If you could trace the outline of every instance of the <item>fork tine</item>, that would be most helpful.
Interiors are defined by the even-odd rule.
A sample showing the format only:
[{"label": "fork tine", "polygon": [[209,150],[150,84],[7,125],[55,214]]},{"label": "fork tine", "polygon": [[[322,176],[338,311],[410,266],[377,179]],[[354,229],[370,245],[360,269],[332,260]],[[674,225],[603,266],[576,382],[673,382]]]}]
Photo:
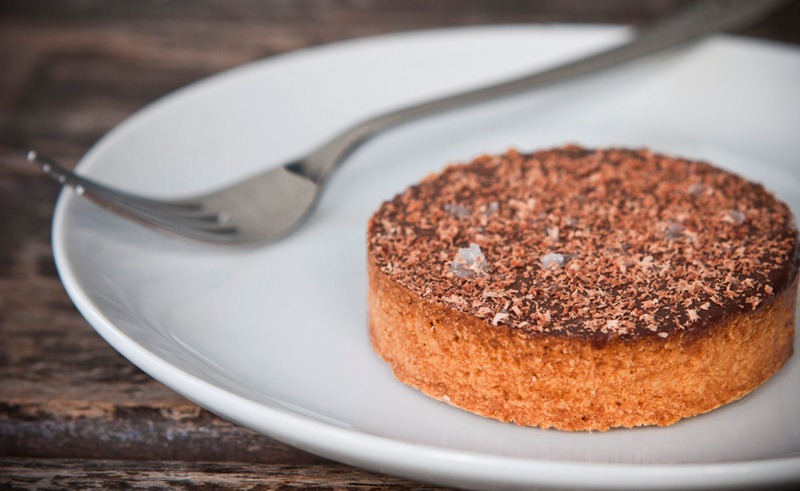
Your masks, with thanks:
[{"label": "fork tine", "polygon": [[219,213],[209,213],[201,203],[183,202],[168,202],[144,198],[110,188],[78,175],[63,167],[48,157],[30,151],[27,157],[29,161],[38,164],[44,172],[63,185],[71,187],[79,194],[91,199],[102,207],[109,208],[116,212],[166,231],[201,240],[220,243],[235,242],[238,236],[238,228],[225,223]]},{"label": "fork tine", "polygon": [[70,186],[79,194],[90,192],[97,196],[116,200],[156,211],[181,211],[194,212],[201,211],[202,205],[198,203],[186,202],[170,202],[150,199],[109,188],[89,179],[76,174],[62,166],[49,157],[30,150],[27,155],[28,161],[37,164],[48,175],[63,185]]},{"label": "fork tine", "polygon": [[[166,213],[157,213],[146,208],[142,208],[128,204],[120,205],[112,200],[107,200],[101,204],[119,213],[163,230],[192,238],[215,242],[235,242],[239,232],[238,228],[218,221],[213,221]],[[86,193],[86,197],[93,198],[90,194]]]}]

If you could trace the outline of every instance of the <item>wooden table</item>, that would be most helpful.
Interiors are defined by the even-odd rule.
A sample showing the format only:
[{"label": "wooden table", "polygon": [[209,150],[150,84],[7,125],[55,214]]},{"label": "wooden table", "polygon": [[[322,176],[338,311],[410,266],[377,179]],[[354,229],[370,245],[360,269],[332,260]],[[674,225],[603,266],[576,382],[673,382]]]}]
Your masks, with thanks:
[{"label": "wooden table", "polygon": [[[464,0],[241,1],[56,1],[2,0],[0,14],[0,487],[110,489],[140,486],[185,489],[207,485],[227,489],[431,489],[421,484],[360,470],[300,451],[225,421],[191,403],[141,372],[107,345],[77,312],[62,288],[54,266],[50,241],[50,224],[58,187],[24,159],[25,150],[33,147],[73,165],[99,137],[144,105],[190,82],[243,63],[288,51],[350,38],[422,28],[482,24],[561,22],[641,24],[685,2],[668,0],[579,2]],[[742,33],[749,36],[800,44],[800,2],[793,2],[775,15]]]}]

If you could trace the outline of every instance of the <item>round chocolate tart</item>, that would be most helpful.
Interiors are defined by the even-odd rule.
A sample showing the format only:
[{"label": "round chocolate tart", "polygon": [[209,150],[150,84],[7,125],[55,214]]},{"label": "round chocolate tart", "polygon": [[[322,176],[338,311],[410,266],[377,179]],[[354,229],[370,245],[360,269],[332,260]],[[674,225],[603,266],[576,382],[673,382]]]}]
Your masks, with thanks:
[{"label": "round chocolate tart", "polygon": [[371,343],[399,380],[435,398],[480,415],[524,425],[565,430],[598,430],[646,425],[670,425],[683,418],[698,415],[745,396],[777,372],[792,354],[799,256],[797,230],[790,210],[762,187],[706,163],[655,154],[646,150],[605,149],[593,150],[570,146],[527,154],[511,151],[501,156],[482,156],[469,163],[450,166],[383,204],[370,221],[368,231],[369,314]]}]

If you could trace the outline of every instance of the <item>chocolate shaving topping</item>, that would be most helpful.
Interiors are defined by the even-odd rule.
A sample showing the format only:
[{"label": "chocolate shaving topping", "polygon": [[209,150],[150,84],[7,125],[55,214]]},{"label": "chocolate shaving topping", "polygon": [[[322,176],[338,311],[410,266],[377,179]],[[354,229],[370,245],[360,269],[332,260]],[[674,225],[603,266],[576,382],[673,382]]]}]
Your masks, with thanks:
[{"label": "chocolate shaving topping", "polygon": [[760,186],[705,163],[655,154],[647,150],[607,149],[591,150],[573,146],[527,154],[511,151],[499,156],[484,155],[467,164],[453,165],[429,177],[382,205],[370,222],[368,248],[382,271],[417,295],[486,320],[490,325],[505,326],[531,333],[589,337],[596,340],[650,336],[665,338],[677,331],[698,331],[729,313],[755,310],[788,288],[797,273],[799,259],[797,229],[789,208]]}]

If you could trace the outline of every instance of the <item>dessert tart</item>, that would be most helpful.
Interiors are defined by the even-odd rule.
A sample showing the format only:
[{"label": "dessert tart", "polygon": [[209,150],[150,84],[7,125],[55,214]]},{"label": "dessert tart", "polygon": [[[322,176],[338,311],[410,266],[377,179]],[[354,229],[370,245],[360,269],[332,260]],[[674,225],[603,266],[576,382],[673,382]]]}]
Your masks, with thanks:
[{"label": "dessert tart", "polygon": [[797,293],[798,233],[789,208],[760,186],[709,164],[656,154],[645,149],[590,149],[570,146],[526,154],[512,150],[502,155],[485,155],[429,176],[381,206],[368,225],[369,325],[371,343],[399,380],[449,404],[483,416],[522,425],[573,431],[670,424],[742,398],[775,374],[792,354]]}]

